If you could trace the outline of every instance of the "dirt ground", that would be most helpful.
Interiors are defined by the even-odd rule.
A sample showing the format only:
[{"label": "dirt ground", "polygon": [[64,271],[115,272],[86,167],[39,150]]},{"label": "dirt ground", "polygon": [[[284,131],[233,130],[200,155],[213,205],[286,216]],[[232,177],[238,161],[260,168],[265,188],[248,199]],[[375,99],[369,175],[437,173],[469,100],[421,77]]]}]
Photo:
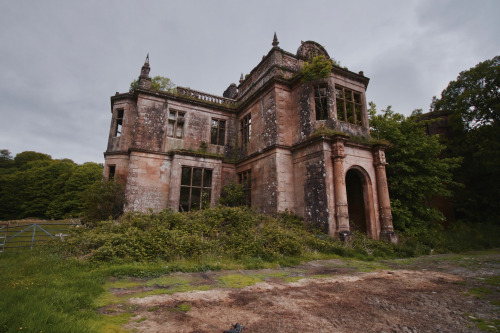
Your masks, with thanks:
[{"label": "dirt ground", "polygon": [[175,281],[187,280],[190,287],[201,289],[142,297],[133,297],[135,292],[146,289],[137,285],[135,290],[115,288],[110,290],[117,296],[130,295],[124,303],[113,306],[115,312],[125,308],[132,309],[133,316],[124,328],[132,332],[189,332],[194,333],[223,332],[237,322],[244,326],[243,332],[401,332],[500,332],[500,250],[486,252],[458,255],[438,255],[406,260],[393,260],[374,263],[335,259],[309,262],[296,267],[272,270],[190,273],[174,273],[167,278],[174,283],[161,288],[175,288]]}]

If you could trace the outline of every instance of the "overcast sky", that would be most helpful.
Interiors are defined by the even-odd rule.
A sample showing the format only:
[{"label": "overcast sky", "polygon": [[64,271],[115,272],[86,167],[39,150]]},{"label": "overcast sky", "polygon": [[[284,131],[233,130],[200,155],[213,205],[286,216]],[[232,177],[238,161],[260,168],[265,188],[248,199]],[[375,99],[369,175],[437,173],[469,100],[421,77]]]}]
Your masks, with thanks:
[{"label": "overcast sky", "polygon": [[416,0],[282,1],[205,1],[88,1],[0,0],[0,149],[9,149],[14,155],[28,149],[49,154],[54,158],[69,158],[78,163],[89,161],[102,163],[110,125],[110,96],[117,92],[127,92],[131,81],[137,78],[146,55],[150,53],[151,75],[167,76],[178,85],[221,96],[231,82],[237,83],[241,73],[249,73],[270,50],[273,36],[276,31],[282,49],[295,53],[301,41],[312,40],[324,46],[329,55],[354,72],[362,71],[370,79],[366,100],[375,102],[380,110],[391,104],[395,111],[406,114],[419,107],[427,112],[433,95],[438,95],[462,71],[500,54],[500,0],[461,1]]}]

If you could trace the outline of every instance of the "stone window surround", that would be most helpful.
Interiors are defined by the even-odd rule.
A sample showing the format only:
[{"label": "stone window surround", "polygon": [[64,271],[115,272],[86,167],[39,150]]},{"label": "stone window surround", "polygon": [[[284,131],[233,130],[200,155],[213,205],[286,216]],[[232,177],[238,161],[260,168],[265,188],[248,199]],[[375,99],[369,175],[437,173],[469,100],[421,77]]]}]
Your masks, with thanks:
[{"label": "stone window surround", "polygon": [[250,112],[244,116],[240,121],[241,142],[242,146],[246,146],[249,141],[250,141],[251,137],[251,120],[252,120],[251,116],[251,112]]},{"label": "stone window surround", "polygon": [[183,138],[184,134],[184,126],[186,111],[181,111],[174,109],[169,109],[167,117],[167,129],[166,133],[167,137],[178,138]]},{"label": "stone window surround", "polygon": [[[341,85],[335,84],[335,103],[337,115],[337,120],[346,122],[354,124],[362,127],[363,112],[364,108],[363,103],[363,93],[353,89],[347,88]],[[342,92],[342,96],[339,97],[338,92]],[[353,117],[352,121],[349,121],[349,117]],[[351,106],[351,112],[349,112],[349,106]],[[338,110],[341,108],[343,110]],[[348,96],[350,99],[348,100]]]},{"label": "stone window surround", "polygon": [[108,180],[113,180],[115,178],[116,172],[116,165],[108,165],[107,172],[108,170]]},{"label": "stone window surround", "polygon": [[313,86],[314,101],[315,117],[316,120],[328,120],[329,116],[328,93],[328,83],[322,83]]},{"label": "stone window surround", "polygon": [[243,191],[245,195],[247,205],[251,207],[251,194],[252,190],[251,169],[248,169],[238,173],[238,178],[239,184],[241,184],[243,188]]},{"label": "stone window surround", "polygon": [[120,137],[122,131],[123,125],[124,109],[117,109],[116,111],[116,115],[114,125],[114,137]]},{"label": "stone window surround", "polygon": [[[181,184],[179,202],[179,211],[189,211],[193,208],[193,204],[199,204],[198,205],[197,209],[203,209],[205,204],[210,205],[212,194],[212,181],[213,169],[198,167],[183,165],[181,168]],[[187,194],[188,201],[185,209],[183,206],[182,197]],[[189,184],[185,182],[184,176],[189,172]],[[199,169],[199,184],[195,177],[195,172]],[[208,192],[208,200],[204,201],[204,195]],[[193,191],[199,191],[199,195],[197,198]],[[196,200],[195,203],[191,200]]]},{"label": "stone window surround", "polygon": [[[216,145],[225,145],[226,125],[226,119],[212,118],[211,121],[211,128],[210,132],[211,138],[210,143]],[[215,131],[215,137],[214,134],[214,129]]]}]

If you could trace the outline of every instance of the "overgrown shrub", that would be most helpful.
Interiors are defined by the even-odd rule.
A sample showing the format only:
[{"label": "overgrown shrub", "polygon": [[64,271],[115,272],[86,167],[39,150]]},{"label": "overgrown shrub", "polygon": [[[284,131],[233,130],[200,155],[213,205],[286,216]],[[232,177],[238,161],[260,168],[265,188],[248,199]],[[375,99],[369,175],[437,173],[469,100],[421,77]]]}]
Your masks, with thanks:
[{"label": "overgrown shrub", "polygon": [[338,240],[327,237],[320,237],[307,230],[301,219],[292,214],[284,213],[275,217],[259,214],[247,207],[230,207],[219,206],[209,209],[186,213],[181,213],[167,210],[152,214],[140,213],[128,213],[118,220],[107,220],[97,223],[93,227],[85,226],[72,229],[65,242],[61,244],[63,252],[68,255],[88,258],[94,261],[127,260],[133,261],[156,260],[170,260],[208,256],[218,256],[236,259],[252,257],[261,258],[267,261],[289,256],[299,256],[313,252],[324,252],[337,253],[342,246]]},{"label": "overgrown shrub", "polygon": [[219,199],[219,203],[225,206],[232,207],[243,206],[247,204],[245,195],[244,190],[242,185],[233,182],[229,185],[223,186],[221,190],[221,194]]},{"label": "overgrown shrub", "polygon": [[123,187],[121,184],[113,180],[109,181],[97,181],[84,192],[83,209],[82,217],[85,224],[91,226],[102,220],[116,218],[123,213],[123,208],[125,201],[125,197]]}]

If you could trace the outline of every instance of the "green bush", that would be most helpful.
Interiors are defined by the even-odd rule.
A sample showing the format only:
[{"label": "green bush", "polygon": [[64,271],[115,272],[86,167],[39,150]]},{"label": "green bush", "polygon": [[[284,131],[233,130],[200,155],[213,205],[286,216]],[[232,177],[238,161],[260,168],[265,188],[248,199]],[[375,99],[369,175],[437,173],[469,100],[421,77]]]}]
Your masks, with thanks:
[{"label": "green bush", "polygon": [[229,185],[223,186],[221,190],[221,195],[219,199],[219,204],[230,207],[245,206],[246,204],[246,198],[242,184],[232,183]]},{"label": "green bush", "polygon": [[167,210],[152,214],[140,213],[127,213],[119,220],[106,220],[95,224],[71,229],[66,241],[60,244],[62,251],[68,255],[88,258],[93,261],[103,261],[124,260],[128,261],[175,260],[186,258],[199,258],[205,256],[219,256],[236,259],[249,258],[259,258],[270,261],[289,256],[299,256],[314,252],[340,253],[341,244],[338,240],[327,237],[321,237],[306,229],[301,218],[289,213],[283,213],[275,217],[259,214],[247,207],[230,207],[218,206],[210,209],[186,213],[181,213]]}]

